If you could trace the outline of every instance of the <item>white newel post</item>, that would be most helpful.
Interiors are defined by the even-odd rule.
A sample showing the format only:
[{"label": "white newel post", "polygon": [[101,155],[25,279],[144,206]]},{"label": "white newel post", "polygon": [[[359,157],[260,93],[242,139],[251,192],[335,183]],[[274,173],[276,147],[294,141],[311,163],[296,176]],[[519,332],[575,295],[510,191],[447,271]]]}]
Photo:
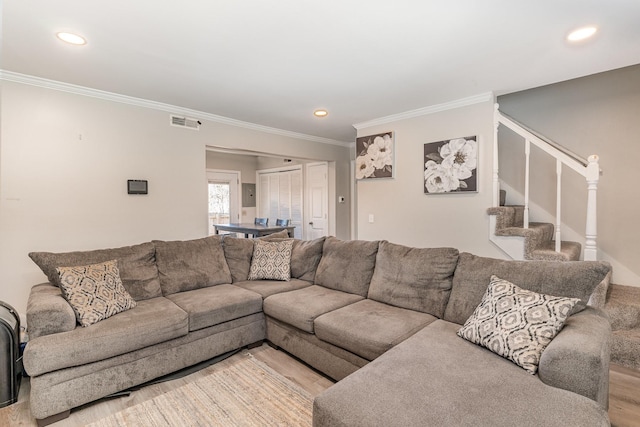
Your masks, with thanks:
[{"label": "white newel post", "polygon": [[587,201],[586,231],[585,233],[586,239],[584,253],[584,260],[587,261],[597,260],[597,198],[597,186],[600,174],[600,170],[598,162],[599,158],[597,155],[591,155],[588,159],[587,171],[586,176],[588,196]]},{"label": "white newel post", "polygon": [[495,102],[494,107],[494,129],[493,152],[493,206],[497,208],[500,204],[500,194],[499,171],[499,165],[498,142],[498,130],[500,122],[499,121],[499,104]]}]

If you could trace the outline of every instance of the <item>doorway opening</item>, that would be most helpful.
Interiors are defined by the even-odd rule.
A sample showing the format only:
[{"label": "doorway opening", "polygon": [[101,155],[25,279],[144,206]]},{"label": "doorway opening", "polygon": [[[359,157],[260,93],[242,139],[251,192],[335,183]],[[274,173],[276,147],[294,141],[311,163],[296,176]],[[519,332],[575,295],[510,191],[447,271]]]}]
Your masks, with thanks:
[{"label": "doorway opening", "polygon": [[215,230],[213,226],[216,224],[225,224],[239,222],[240,218],[239,213],[239,194],[240,172],[234,171],[207,170],[208,190],[208,197],[209,235],[215,234]]}]

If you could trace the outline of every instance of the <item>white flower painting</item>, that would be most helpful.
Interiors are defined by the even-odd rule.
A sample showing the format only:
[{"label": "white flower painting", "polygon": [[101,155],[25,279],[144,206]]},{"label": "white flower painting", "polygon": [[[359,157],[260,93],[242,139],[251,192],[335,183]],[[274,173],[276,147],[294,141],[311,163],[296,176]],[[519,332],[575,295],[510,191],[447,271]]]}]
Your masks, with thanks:
[{"label": "white flower painting", "polygon": [[373,178],[393,178],[394,149],[393,132],[388,132],[379,134],[356,138],[356,168],[355,175],[358,180]]},{"label": "white flower painting", "polygon": [[466,137],[424,144],[424,194],[464,192],[477,192],[478,145],[476,136]]}]

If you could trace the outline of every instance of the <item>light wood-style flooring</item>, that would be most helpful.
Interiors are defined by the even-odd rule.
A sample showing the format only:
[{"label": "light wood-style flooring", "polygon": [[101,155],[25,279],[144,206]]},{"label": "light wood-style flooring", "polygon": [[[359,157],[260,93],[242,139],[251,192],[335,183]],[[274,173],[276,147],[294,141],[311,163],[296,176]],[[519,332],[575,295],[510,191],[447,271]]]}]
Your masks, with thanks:
[{"label": "light wood-style flooring", "polygon": [[[202,377],[215,370],[223,368],[227,363],[231,363],[239,356],[235,355],[223,361],[182,378],[145,387],[125,397],[109,399],[90,404],[72,411],[70,417],[52,425],[54,427],[70,427],[81,426],[105,417],[110,414],[142,402]],[[640,372],[615,365],[613,365],[610,374],[610,403],[609,416],[614,427],[640,427]],[[249,350],[254,356],[307,391],[314,397],[333,384],[331,380],[284,352],[263,344],[263,346]],[[29,383],[27,379],[22,384],[17,403],[0,409],[0,426],[36,426],[35,420],[31,417],[28,404]]]}]

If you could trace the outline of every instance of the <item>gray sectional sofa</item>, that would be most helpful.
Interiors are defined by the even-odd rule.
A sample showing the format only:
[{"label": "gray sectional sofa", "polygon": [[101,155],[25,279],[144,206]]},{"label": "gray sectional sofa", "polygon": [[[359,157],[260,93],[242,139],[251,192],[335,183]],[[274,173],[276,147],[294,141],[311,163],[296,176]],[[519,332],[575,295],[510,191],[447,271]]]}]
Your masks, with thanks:
[{"label": "gray sectional sofa", "polygon": [[[595,290],[603,291],[611,269],[605,262],[576,262],[508,261],[479,257],[450,248],[411,248],[382,241],[344,241],[331,237],[310,241],[294,240],[290,263],[290,281],[248,280],[254,247],[254,240],[216,236],[183,242],[151,242],[125,248],[57,254],[40,252],[30,254],[50,281],[33,287],[26,310],[30,339],[24,354],[24,366],[31,379],[31,413],[46,424],[70,409],[208,359],[266,339],[339,382],[314,399],[313,426],[502,425],[610,425],[607,417],[610,325],[602,311],[586,305]],[[508,360],[455,335],[480,302],[493,274],[536,292],[580,299],[562,330],[544,350],[535,376]],[[77,326],[75,314],[56,285],[56,267],[92,264],[117,259],[123,285],[138,305],[88,327]],[[285,240],[280,234],[265,238],[274,242]]]}]

